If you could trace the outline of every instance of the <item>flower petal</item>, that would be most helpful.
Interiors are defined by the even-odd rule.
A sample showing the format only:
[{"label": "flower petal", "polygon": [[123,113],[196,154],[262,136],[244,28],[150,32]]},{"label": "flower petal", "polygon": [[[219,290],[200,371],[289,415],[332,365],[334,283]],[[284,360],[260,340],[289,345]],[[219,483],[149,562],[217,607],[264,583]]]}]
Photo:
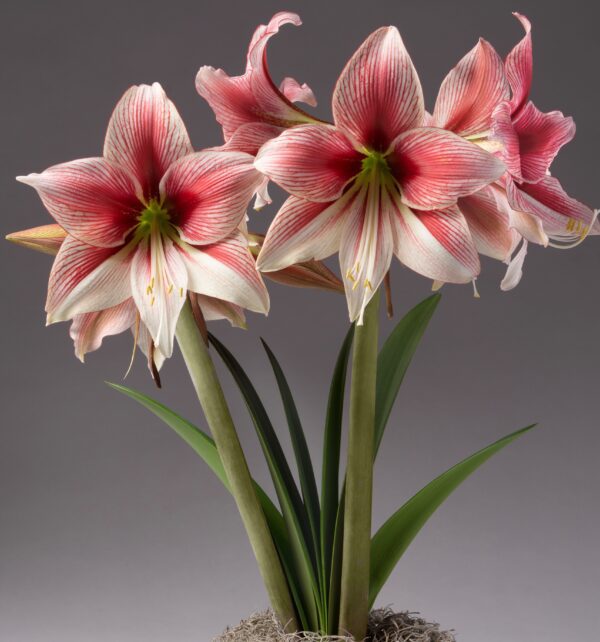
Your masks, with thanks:
[{"label": "flower petal", "polygon": [[504,71],[504,65],[499,55],[487,41],[480,39],[476,46],[460,60],[443,81],[437,98],[433,115],[433,124],[465,137],[483,133],[489,130],[491,123],[491,116],[494,109],[500,102],[509,98],[510,92]]},{"label": "flower petal", "polygon": [[67,235],[66,231],[60,226],[56,224],[50,224],[32,228],[9,234],[6,236],[6,240],[21,246],[55,256],[60,248]]},{"label": "flower petal", "polygon": [[233,327],[238,327],[246,330],[246,325],[244,309],[239,306],[224,300],[212,297],[191,293],[191,295],[196,296],[199,306],[206,321],[211,321],[216,320],[227,319]]},{"label": "flower petal", "polygon": [[513,15],[518,19],[525,30],[525,35],[521,41],[517,44],[507,56],[505,65],[507,78],[512,90],[512,97],[511,101],[512,113],[516,114],[526,102],[528,98],[532,81],[533,65],[531,30],[531,23],[524,15],[514,12]]},{"label": "flower petal", "polygon": [[546,175],[552,162],[563,145],[572,140],[575,134],[575,124],[572,118],[566,117],[559,111],[544,113],[537,109],[530,101],[521,110],[512,123],[519,139],[519,148],[522,179],[528,182],[536,182]]},{"label": "flower petal", "polygon": [[502,291],[508,291],[516,287],[522,279],[524,262],[527,254],[528,246],[527,240],[524,240],[519,250],[511,260],[507,269],[505,276],[502,281],[500,286]]},{"label": "flower petal", "polygon": [[477,251],[481,254],[503,261],[508,260],[513,250],[515,243],[515,232],[510,229],[510,209],[505,196],[501,195],[494,187],[487,187],[474,194],[459,199],[457,205],[466,220]]},{"label": "flower petal", "polygon": [[236,231],[220,242],[197,248],[185,244],[178,249],[188,272],[189,288],[192,292],[224,300],[255,312],[267,313],[269,308],[269,296],[263,281],[256,267],[255,261],[248,248],[248,242],[242,233]]},{"label": "flower petal", "polygon": [[52,166],[40,174],[33,174],[17,177],[17,180],[35,188],[45,206],[60,226],[83,242],[100,247],[115,247],[121,245],[130,229],[136,224],[136,216],[143,207],[136,195],[139,191],[139,187],[134,179],[123,169],[102,158],[87,158]]},{"label": "flower petal", "polygon": [[291,194],[306,199],[323,202],[331,201],[339,197],[350,180],[360,172],[362,155],[355,150],[347,137],[330,126],[320,125],[302,125],[285,131],[278,137],[269,141],[260,149],[255,162],[256,168]]},{"label": "flower petal", "polygon": [[455,203],[458,198],[477,191],[499,178],[505,171],[504,164],[498,159],[474,144],[450,132],[434,128],[416,128],[397,137],[393,143],[388,161],[394,176],[401,188],[402,200],[405,204],[418,209],[430,209],[443,208]]},{"label": "flower petal", "polygon": [[465,283],[471,281],[478,275],[480,268],[479,258],[466,221],[459,209],[455,206],[443,210],[421,211],[413,211],[395,196],[394,227],[394,253],[401,262],[414,271],[435,281],[455,283]]},{"label": "flower petal", "polygon": [[379,287],[390,267],[394,249],[394,238],[391,219],[393,207],[388,192],[377,184],[362,188],[349,205],[344,216],[344,227],[340,243],[339,257],[351,322],[357,320],[362,325],[363,311]]},{"label": "flower petal", "polygon": [[287,199],[275,217],[268,230],[261,250],[257,260],[257,265],[260,271],[271,272],[284,269],[291,265],[315,259],[323,259],[338,251],[340,246],[340,241],[346,209],[351,206],[357,195],[357,190],[349,190],[344,196],[332,203],[316,203],[292,196]]},{"label": "flower petal", "polygon": [[508,200],[512,208],[519,211],[531,214],[540,220],[546,233],[551,237],[563,239],[582,237],[587,233],[594,220],[594,214],[592,210],[582,203],[568,196],[557,179],[547,175],[540,182],[516,184],[512,181],[506,181],[506,188]]},{"label": "flower petal", "polygon": [[155,83],[151,86],[145,85],[134,86],[127,90],[116,106],[109,123],[104,146],[104,157],[126,168],[139,181],[145,198],[157,197],[159,182],[170,165],[176,160],[193,151],[186,128],[175,106],[167,97],[160,84]]},{"label": "flower petal", "polygon": [[280,85],[280,92],[291,102],[302,102],[316,108],[317,101],[311,88],[305,83],[301,85],[293,78],[287,77],[283,79]]},{"label": "flower petal", "polygon": [[227,142],[241,126],[248,123],[260,122],[287,128],[298,123],[316,122],[316,119],[292,104],[291,100],[299,99],[298,86],[302,100],[310,99],[312,93],[308,87],[286,79],[283,89],[290,91],[294,82],[294,97],[289,98],[275,85],[270,76],[266,56],[266,47],[270,38],[278,32],[280,27],[289,23],[296,25],[301,25],[300,18],[295,14],[288,12],[281,12],[273,16],[268,25],[261,25],[255,32],[249,47],[246,70],[243,75],[230,77],[222,70],[207,66],[201,67],[196,77],[196,90],[210,105],[223,129],[224,138]]},{"label": "flower petal", "polygon": [[255,169],[252,156],[239,152],[208,151],[191,154],[173,163],[161,181],[160,192],[168,206],[171,214],[171,221],[180,231],[183,240],[196,244],[205,244],[214,242],[228,236],[240,223],[244,217],[251,198],[264,181],[264,177]]},{"label": "flower petal", "polygon": [[512,118],[510,102],[506,101],[499,104],[494,111],[492,115],[492,125],[490,135],[490,140],[499,142],[501,146],[501,157],[510,175],[517,180],[522,181],[520,147],[519,135],[515,129]]},{"label": "flower petal", "polygon": [[136,305],[139,311],[142,323],[146,326],[156,346],[167,359],[172,355],[176,324],[187,295],[188,279],[186,268],[179,252],[170,238],[164,238],[158,234],[154,234],[141,241],[134,254],[131,269],[131,291]]},{"label": "flower petal", "polygon": [[244,152],[255,156],[261,147],[269,140],[276,137],[281,133],[282,129],[276,126],[263,123],[247,123],[240,126],[230,138],[227,142],[220,146],[207,149],[202,151],[229,151]]},{"label": "flower petal", "polygon": [[422,90],[418,76],[400,35],[396,27],[382,27],[370,35],[354,54],[342,72],[335,87],[332,104],[334,119],[337,126],[348,133],[360,145],[384,153],[393,140],[402,132],[422,124],[424,116],[424,106]]},{"label": "flower petal", "polygon": [[56,257],[50,274],[46,307],[48,324],[71,319],[78,314],[98,311],[118,305],[131,296],[129,277],[131,249],[128,245],[119,251],[109,248],[100,248],[88,245],[69,235],[64,241]]},{"label": "flower petal", "polygon": [[130,328],[134,325],[137,313],[135,305],[131,299],[127,300],[116,306],[104,310],[76,315],[73,320],[70,330],[70,335],[74,342],[76,356],[83,362],[86,353],[97,350],[101,345],[104,337],[118,334]]}]

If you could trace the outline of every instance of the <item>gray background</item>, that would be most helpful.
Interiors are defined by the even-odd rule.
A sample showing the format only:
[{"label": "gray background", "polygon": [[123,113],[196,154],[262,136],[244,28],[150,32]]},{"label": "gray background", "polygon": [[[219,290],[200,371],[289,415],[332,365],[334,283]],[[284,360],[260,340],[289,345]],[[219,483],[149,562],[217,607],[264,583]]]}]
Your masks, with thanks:
[{"label": "gray background", "polygon": [[[490,462],[453,496],[420,534],[381,595],[381,603],[419,611],[458,631],[463,642],[513,642],[587,639],[598,630],[599,575],[598,340],[600,252],[594,239],[570,252],[532,248],[520,288],[506,295],[497,289],[503,267],[487,260],[479,282],[482,298],[474,301],[469,287],[449,287],[402,390],[377,467],[374,523],[378,524],[424,483],[470,452],[532,420],[543,426]],[[4,244],[0,253],[2,426],[0,432],[0,642],[204,641],[267,602],[232,501],[200,460],[160,422],[104,385],[103,380],[120,380],[129,359],[131,339],[125,335],[112,339],[83,366],[74,359],[65,323],[45,329],[43,307],[50,258]],[[457,2],[231,2],[105,2],[4,2],[1,11],[2,119],[0,123],[2,234],[51,221],[33,191],[12,178],[63,161],[99,154],[107,120],[117,99],[130,84],[159,80],[179,107],[197,148],[219,143],[220,132],[209,109],[194,92],[194,75],[201,63],[219,66],[240,74],[253,28],[284,7],[302,13],[304,27],[287,27],[269,49],[275,78],[288,74],[310,83],[321,102],[316,113],[327,118],[332,87],[345,61],[374,27],[392,23],[399,27],[420,74],[431,109],[438,85],[448,70],[483,34],[504,54],[522,35],[510,10],[526,12],[534,23],[535,57],[534,99],[543,110],[560,108],[575,117],[580,133],[557,160],[555,171],[571,194],[598,206],[598,149],[600,142],[598,71],[598,10],[585,1]],[[267,320],[252,315],[247,333],[218,324],[212,327],[249,368],[283,430],[282,417],[258,337],[263,334],[280,357],[293,385],[314,452],[319,452],[328,373],[347,323],[343,297],[272,286],[272,312]],[[179,355],[164,366],[161,400],[203,425]],[[392,276],[399,314],[428,294],[429,282],[395,265]],[[267,480],[248,418],[228,377],[223,378],[256,477]],[[141,358],[127,383],[154,394]],[[252,217],[254,228],[264,229],[276,207]]]}]

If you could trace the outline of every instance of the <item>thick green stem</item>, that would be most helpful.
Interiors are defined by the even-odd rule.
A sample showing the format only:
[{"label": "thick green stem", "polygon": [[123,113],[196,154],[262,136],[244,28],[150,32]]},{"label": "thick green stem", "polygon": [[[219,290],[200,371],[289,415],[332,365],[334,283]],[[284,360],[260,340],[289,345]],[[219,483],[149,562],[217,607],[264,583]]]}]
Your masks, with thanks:
[{"label": "thick green stem", "polygon": [[240,442],[208,349],[197,327],[189,301],[183,307],[177,326],[176,336],[198,397],[214,439],[255,556],[273,609],[281,622],[291,631],[298,630],[294,607],[287,582],[259,500],[255,492],[252,480]]},{"label": "thick green stem", "polygon": [[376,293],[365,310],[363,326],[357,325],[355,332],[352,367],[350,410],[343,548],[339,632],[352,635],[356,640],[362,640],[366,637],[369,608],[369,588],[374,436],[378,332],[379,293]]}]

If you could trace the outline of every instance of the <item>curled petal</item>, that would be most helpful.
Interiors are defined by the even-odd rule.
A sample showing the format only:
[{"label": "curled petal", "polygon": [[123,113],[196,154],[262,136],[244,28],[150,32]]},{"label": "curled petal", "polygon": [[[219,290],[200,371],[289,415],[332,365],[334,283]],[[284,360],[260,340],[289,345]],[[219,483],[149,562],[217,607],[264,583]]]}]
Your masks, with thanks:
[{"label": "curled petal", "polygon": [[183,240],[196,244],[212,243],[229,235],[242,221],[251,198],[264,181],[264,177],[254,168],[253,159],[250,155],[239,152],[207,151],[191,154],[175,162],[169,169],[161,182],[160,189],[161,195],[172,212],[172,222],[180,231]]},{"label": "curled petal", "polygon": [[[165,355],[161,351],[155,344],[153,339],[147,327],[142,322],[137,329],[137,345],[148,360],[148,367],[153,378],[155,378],[155,373],[153,370],[153,365],[157,372],[161,369],[166,359]],[[132,328],[135,337],[136,328]]]},{"label": "curled petal", "polygon": [[130,297],[129,276],[131,253],[131,248],[127,246],[119,251],[109,248],[100,248],[88,245],[69,235],[64,241],[56,257],[50,274],[46,307],[48,324],[71,319],[78,314],[98,311],[118,305]]},{"label": "curled petal", "polygon": [[56,224],[49,224],[28,229],[6,235],[6,240],[21,246],[39,251],[51,255],[56,255],[68,233],[60,226]]},{"label": "curled petal", "polygon": [[209,103],[222,127],[225,141],[229,140],[238,128],[248,123],[260,122],[281,127],[288,127],[299,123],[316,122],[314,118],[292,104],[292,100],[300,99],[305,100],[310,99],[312,95],[309,88],[289,79],[285,81],[284,90],[293,91],[294,97],[290,99],[275,85],[270,76],[266,56],[266,47],[270,38],[277,33],[282,25],[290,23],[296,25],[301,25],[300,18],[295,14],[288,12],[281,12],[273,16],[268,25],[262,25],[256,30],[249,47],[246,70],[242,76],[229,77],[223,70],[207,66],[201,67],[196,77],[196,90]]},{"label": "curled petal", "polygon": [[465,137],[487,132],[490,128],[492,112],[499,103],[508,99],[510,93],[504,70],[503,62],[495,50],[487,41],[480,39],[477,45],[461,59],[445,78],[438,94],[433,115],[433,124]]},{"label": "curled petal", "polygon": [[480,268],[479,258],[466,221],[459,209],[455,206],[443,210],[421,211],[412,211],[395,196],[394,227],[394,253],[401,262],[414,271],[435,281],[455,283],[466,283],[473,280],[479,274]]},{"label": "curled petal", "polygon": [[221,146],[208,149],[203,151],[229,151],[244,152],[256,156],[260,148],[269,140],[276,137],[281,133],[282,129],[276,126],[263,123],[247,123],[239,127],[226,143]]},{"label": "curled petal", "polygon": [[490,138],[501,145],[501,157],[510,175],[517,180],[522,181],[521,165],[520,144],[519,136],[514,126],[511,113],[511,107],[510,102],[506,101],[499,104],[494,111],[492,117],[492,125],[490,134]]},{"label": "curled petal", "polygon": [[266,314],[269,308],[269,300],[268,293],[249,250],[247,240],[242,233],[236,231],[222,241],[209,245],[196,248],[186,244],[178,248],[187,270],[190,291],[227,301],[249,310]]},{"label": "curled petal", "polygon": [[158,234],[154,234],[140,242],[134,253],[131,269],[130,290],[140,315],[142,323],[151,335],[155,346],[168,359],[172,354],[176,324],[188,291],[188,280],[186,268],[178,250],[171,239],[162,237]]},{"label": "curled petal", "polygon": [[459,199],[457,205],[466,220],[477,251],[481,254],[503,261],[508,260],[514,247],[515,241],[515,233],[510,227],[510,209],[505,196],[493,187],[487,187],[471,195]]},{"label": "curled petal", "polygon": [[511,109],[512,113],[516,114],[527,101],[531,87],[533,68],[532,39],[531,36],[531,23],[524,15],[514,12],[513,15],[519,20],[525,31],[525,35],[521,41],[517,44],[507,56],[505,64],[507,77],[512,90]]},{"label": "curled petal", "polygon": [[166,95],[160,84],[155,83],[151,86],[145,85],[134,86],[127,90],[115,108],[108,126],[104,147],[104,157],[127,169],[140,183],[145,198],[157,197],[159,183],[167,169],[174,161],[193,151],[185,126],[176,108]]},{"label": "curled petal", "polygon": [[319,260],[326,258],[339,250],[343,223],[347,209],[353,206],[353,202],[357,197],[357,190],[349,190],[344,196],[332,203],[316,203],[292,196],[287,199],[275,217],[267,233],[257,261],[258,269],[264,272],[281,270],[291,265],[315,259]]},{"label": "curled petal", "polygon": [[299,197],[322,202],[332,201],[340,196],[348,182],[360,172],[362,155],[355,150],[346,136],[331,127],[323,125],[303,125],[285,131],[278,137],[269,141],[260,149],[255,162],[256,168],[291,194]]},{"label": "curled petal", "polygon": [[370,35],[354,54],[342,72],[335,87],[332,104],[334,119],[337,126],[347,132],[359,145],[384,153],[391,143],[400,133],[422,124],[424,116],[424,105],[421,85],[416,71],[399,33],[395,27],[382,27]]},{"label": "curled petal", "polygon": [[516,287],[522,279],[524,262],[527,254],[528,246],[528,241],[524,239],[520,249],[511,260],[508,267],[504,278],[501,283],[501,290],[508,291]]},{"label": "curled petal", "polygon": [[339,257],[349,311],[350,320],[362,324],[364,310],[383,280],[389,269],[394,251],[394,238],[391,219],[393,206],[388,191],[377,185],[362,188],[347,207],[344,219],[344,226],[340,243]]},{"label": "curled petal", "polygon": [[291,102],[302,102],[316,108],[317,101],[311,88],[305,83],[301,85],[294,79],[290,77],[286,77],[280,84],[280,92]]},{"label": "curled petal", "polygon": [[17,177],[17,180],[35,188],[45,206],[60,226],[81,241],[99,247],[115,247],[121,245],[130,229],[136,224],[136,216],[143,207],[136,195],[140,190],[136,182],[125,170],[102,158],[88,158],[52,166],[40,174],[33,174]]},{"label": "curled petal", "polygon": [[551,237],[562,239],[572,239],[585,236],[594,221],[594,212],[584,204],[568,196],[557,179],[549,175],[536,183],[527,183],[517,184],[512,181],[506,181],[506,190],[509,203],[514,210],[530,214],[539,219],[542,223],[544,231]]},{"label": "curled petal", "polygon": [[232,326],[246,329],[246,323],[244,309],[237,305],[217,298],[191,293],[191,295],[196,296],[199,306],[206,321],[220,320],[225,319],[229,321]]},{"label": "curled petal", "polygon": [[409,206],[419,209],[443,208],[456,203],[457,198],[475,192],[496,180],[505,172],[505,166],[501,161],[476,145],[450,132],[434,128],[416,128],[397,137],[393,143],[388,161],[395,179],[401,187],[402,201]]},{"label": "curled petal", "polygon": [[76,356],[83,362],[86,353],[97,350],[101,345],[104,337],[119,334],[132,327],[135,323],[137,311],[132,299],[128,299],[116,306],[104,310],[76,315],[73,320],[70,330],[70,335],[74,342]]},{"label": "curled petal", "polygon": [[519,139],[519,146],[521,173],[523,180],[530,182],[536,182],[546,175],[552,162],[563,145],[572,140],[575,134],[575,124],[572,118],[566,117],[559,111],[544,113],[537,109],[530,101],[521,110],[513,122],[514,129]]}]

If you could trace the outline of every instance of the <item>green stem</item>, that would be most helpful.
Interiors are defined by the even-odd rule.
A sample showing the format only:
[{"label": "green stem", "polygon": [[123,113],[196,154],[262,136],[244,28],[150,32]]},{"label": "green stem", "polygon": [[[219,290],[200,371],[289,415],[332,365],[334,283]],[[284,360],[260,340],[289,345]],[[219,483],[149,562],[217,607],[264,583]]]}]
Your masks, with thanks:
[{"label": "green stem", "polygon": [[372,299],[365,310],[363,325],[356,325],[353,351],[348,448],[346,478],[346,486],[339,630],[340,634],[350,634],[357,640],[362,640],[366,637],[369,608],[369,587],[374,437],[378,334],[379,291]]},{"label": "green stem", "polygon": [[200,403],[213,436],[255,556],[273,609],[280,621],[289,631],[296,631],[298,627],[293,604],[288,585],[260,503],[255,491],[245,457],[213,363],[205,343],[197,327],[189,301],[183,307],[177,326],[176,336]]}]

